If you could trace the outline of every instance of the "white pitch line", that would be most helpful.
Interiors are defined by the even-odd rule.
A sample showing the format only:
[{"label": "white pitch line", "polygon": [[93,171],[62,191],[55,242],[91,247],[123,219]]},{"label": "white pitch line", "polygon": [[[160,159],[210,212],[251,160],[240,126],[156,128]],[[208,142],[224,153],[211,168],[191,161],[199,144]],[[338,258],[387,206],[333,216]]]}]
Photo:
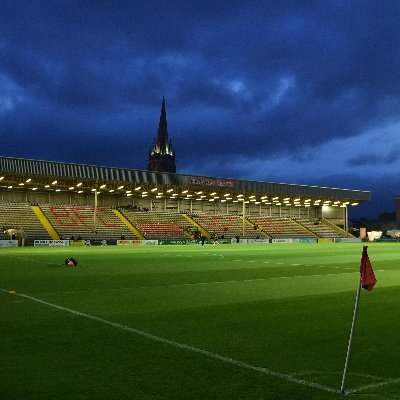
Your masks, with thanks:
[{"label": "white pitch line", "polygon": [[22,260],[36,263],[41,264],[54,266],[57,265],[64,265],[63,263],[59,264],[53,263],[44,262],[39,260],[31,259],[18,256],[11,256],[14,258]]},{"label": "white pitch line", "polygon": [[[369,384],[364,385],[350,389],[346,389],[345,394],[353,394],[378,387],[387,385],[392,384],[400,383],[400,378],[390,378],[374,376],[369,374],[365,374],[350,372],[349,375],[354,376],[370,379],[377,381],[377,382]],[[342,376],[343,372],[318,371],[314,371],[301,371],[292,373],[293,376],[314,375],[318,374],[338,375]]]},{"label": "white pitch line", "polygon": [[[196,353],[204,355],[210,358],[214,359],[243,368],[252,370],[282,379],[294,383],[332,393],[341,394],[340,390],[302,379],[296,378],[295,375],[303,375],[315,373],[339,374],[335,372],[323,371],[302,371],[297,373],[287,374],[280,373],[267,368],[256,366],[199,348],[157,336],[150,333],[98,317],[54,304],[22,293],[17,293],[13,296],[18,296],[76,315],[118,328],[122,330],[130,332],[154,341],[163,343],[178,348],[184,349]],[[346,390],[345,394],[352,394],[378,387],[390,384],[395,384],[400,383],[400,378],[385,378],[364,374],[350,373],[350,375],[366,377],[375,380],[379,380],[379,382],[369,384]],[[3,293],[9,293],[9,290],[0,289]]]},{"label": "white pitch line", "polygon": [[[294,383],[332,393],[338,394],[342,391],[327,386],[297,378],[290,374],[279,373],[268,368],[260,367],[256,366],[215,353],[192,346],[154,335],[150,333],[111,321],[103,319],[99,317],[64,307],[21,293],[17,293],[16,295],[33,301],[54,308],[95,321],[144,337],[153,341],[163,343],[178,348],[183,349],[206,356],[210,358],[214,359],[243,368],[255,371],[279,378]],[[8,291],[0,288],[0,291],[8,293]]]},{"label": "white pitch line", "polygon": [[129,290],[131,290],[161,288],[186,287],[200,286],[213,285],[218,285],[247,282],[245,283],[254,282],[260,282],[272,280],[281,280],[296,278],[320,277],[331,276],[345,275],[350,274],[354,274],[354,272],[343,272],[345,273],[335,274],[330,273],[328,274],[298,275],[290,276],[284,276],[265,278],[246,279],[240,280],[215,281],[205,282],[186,283],[178,284],[153,285],[145,286],[130,287],[110,288],[106,289],[104,288],[100,289],[84,290],[68,291],[48,292],[44,292],[44,294],[71,294],[85,292],[97,292]]},{"label": "white pitch line", "polygon": [[388,379],[385,381],[365,385],[351,389],[346,390],[346,394],[352,394],[374,388],[386,385],[400,383],[400,378],[395,378],[391,379]]}]

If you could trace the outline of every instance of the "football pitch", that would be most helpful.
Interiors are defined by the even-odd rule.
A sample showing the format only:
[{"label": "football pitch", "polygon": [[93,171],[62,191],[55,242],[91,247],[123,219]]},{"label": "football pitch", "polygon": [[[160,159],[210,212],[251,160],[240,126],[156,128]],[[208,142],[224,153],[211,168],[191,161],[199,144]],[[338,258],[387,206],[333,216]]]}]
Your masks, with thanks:
[{"label": "football pitch", "polygon": [[[355,301],[363,243],[290,244],[142,246],[126,247],[121,246],[50,248],[0,248],[0,399],[54,400],[59,399],[245,399],[343,399],[340,389]],[[362,290],[350,362],[346,398],[383,400],[398,399],[400,395],[400,290],[400,243],[370,243],[368,253],[378,281],[372,293]],[[77,267],[66,267],[63,261],[72,256],[79,262]]]}]

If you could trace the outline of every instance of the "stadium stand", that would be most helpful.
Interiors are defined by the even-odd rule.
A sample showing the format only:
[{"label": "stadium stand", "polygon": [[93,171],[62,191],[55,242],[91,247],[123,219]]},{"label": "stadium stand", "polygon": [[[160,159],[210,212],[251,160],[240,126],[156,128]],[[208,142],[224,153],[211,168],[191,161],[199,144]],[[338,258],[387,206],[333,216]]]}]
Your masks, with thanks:
[{"label": "stadium stand", "polygon": [[244,238],[248,238],[267,237],[267,235],[262,232],[256,230],[252,224],[246,220],[244,222],[242,217],[238,215],[225,215],[227,214],[219,215],[193,214],[189,216],[203,228],[212,235],[217,233],[220,237],[229,238],[233,238],[237,236]]},{"label": "stadium stand", "polygon": [[142,232],[146,239],[186,239],[195,238],[195,233],[197,230],[182,214],[178,213],[156,212],[142,212],[134,211],[131,209],[121,207],[119,210],[130,222]]},{"label": "stadium stand", "polygon": [[298,222],[305,227],[315,234],[318,238],[340,238],[345,237],[345,234],[341,234],[338,230],[336,230],[329,226],[322,220],[299,219],[297,219],[297,223]]},{"label": "stadium stand", "polygon": [[0,224],[3,228],[1,232],[0,239],[9,239],[4,233],[4,230],[12,228],[22,230],[26,236],[26,244],[32,244],[35,239],[40,240],[44,240],[51,239],[48,233],[41,223],[32,209],[30,204],[26,203],[0,202]]},{"label": "stadium stand", "polygon": [[[211,237],[216,233],[221,238],[229,239],[237,237],[244,238],[299,238],[304,237],[327,238],[337,238],[346,237],[346,232],[322,219],[316,219],[284,217],[258,216],[249,216],[244,221],[242,216],[234,214],[224,214],[214,215],[202,213],[193,213],[186,215],[181,213],[165,212],[149,212],[137,211],[129,207],[119,207],[118,210],[122,215],[110,207],[98,207],[96,213],[96,226],[94,226],[94,207],[90,206],[55,204],[40,204],[39,207],[51,226],[62,239],[94,239],[99,240],[140,239],[139,234],[143,234],[143,238],[150,239],[197,239],[200,235],[200,231],[207,233]],[[3,230],[11,228],[22,229],[26,236],[26,244],[33,244],[34,239],[42,240],[51,239],[50,235],[34,211],[34,207],[27,203],[7,202],[0,202],[0,223],[3,228],[0,234],[0,239],[8,239]]]},{"label": "stadium stand", "polygon": [[116,216],[111,208],[103,207],[98,207],[96,213],[96,227],[95,224],[94,207],[75,205],[58,205],[40,204],[41,209],[58,234],[65,239],[77,238],[86,239],[102,239],[117,240],[123,237],[126,239],[137,239],[134,233],[130,231],[124,223]]},{"label": "stadium stand", "polygon": [[262,231],[268,234],[272,238],[287,238],[310,237],[316,237],[316,235],[310,230],[304,226],[299,224],[294,219],[287,217],[281,218],[267,217],[252,217],[248,219]]}]

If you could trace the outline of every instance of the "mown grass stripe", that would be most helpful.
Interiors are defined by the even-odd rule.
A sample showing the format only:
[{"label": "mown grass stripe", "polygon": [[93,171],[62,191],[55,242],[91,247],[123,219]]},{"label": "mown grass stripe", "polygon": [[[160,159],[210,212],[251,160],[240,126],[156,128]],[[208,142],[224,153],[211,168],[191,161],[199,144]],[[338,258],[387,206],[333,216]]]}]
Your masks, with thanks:
[{"label": "mown grass stripe", "polygon": [[[282,379],[294,383],[328,392],[337,394],[341,393],[340,390],[316,383],[297,378],[290,374],[286,374],[274,371],[268,368],[255,366],[235,359],[192,346],[154,335],[148,332],[126,326],[116,322],[111,321],[95,316],[45,301],[35,297],[20,293],[15,294],[16,295],[47,306],[76,315],[108,325],[128,332],[133,333],[151,340],[196,353],[204,355],[210,358],[218,360],[239,367],[255,371]],[[8,291],[4,289],[0,289],[3,292],[8,293]]]}]

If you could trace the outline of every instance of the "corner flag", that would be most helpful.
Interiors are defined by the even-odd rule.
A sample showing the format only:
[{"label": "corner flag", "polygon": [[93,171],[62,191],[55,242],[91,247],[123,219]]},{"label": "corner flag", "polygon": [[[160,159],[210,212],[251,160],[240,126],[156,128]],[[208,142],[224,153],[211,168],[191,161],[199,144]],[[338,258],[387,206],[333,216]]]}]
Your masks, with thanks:
[{"label": "corner flag", "polygon": [[369,291],[372,291],[376,282],[377,282],[372,266],[367,253],[367,246],[363,246],[363,249],[361,261],[360,268],[362,287],[363,288]]},{"label": "corner flag", "polygon": [[368,256],[367,251],[367,246],[363,246],[360,268],[360,274],[354,309],[353,318],[347,352],[345,364],[343,373],[341,389],[341,393],[345,395],[345,387],[350,356],[353,336],[358,311],[358,307],[361,289],[361,287],[369,291],[372,291],[374,286],[377,281],[374,274],[371,263]]}]

